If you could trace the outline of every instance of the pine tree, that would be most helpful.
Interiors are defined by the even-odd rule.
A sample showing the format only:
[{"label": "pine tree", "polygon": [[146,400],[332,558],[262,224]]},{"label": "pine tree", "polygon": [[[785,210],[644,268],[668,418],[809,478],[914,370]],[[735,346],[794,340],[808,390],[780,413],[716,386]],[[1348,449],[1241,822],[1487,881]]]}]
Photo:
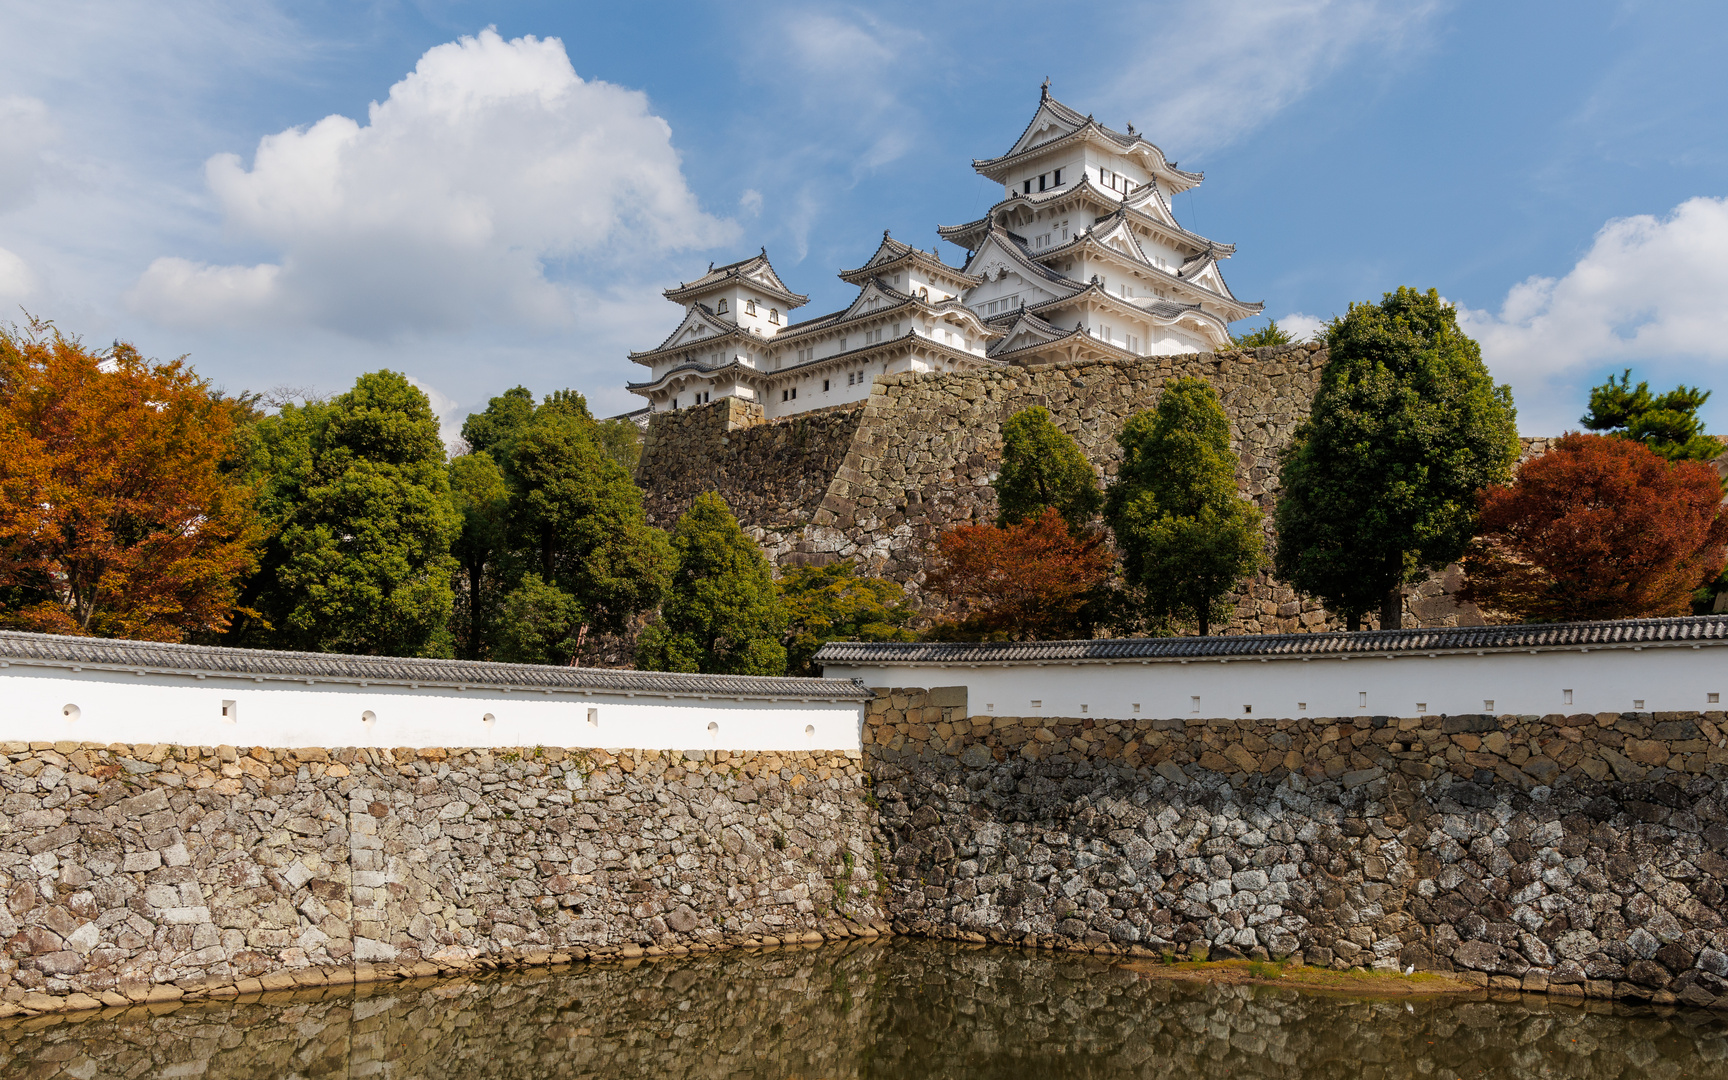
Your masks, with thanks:
[{"label": "pine tree", "polygon": [[1125,578],[1144,603],[1149,621],[1156,625],[1173,618],[1192,618],[1202,636],[1209,633],[1214,620],[1225,616],[1224,599],[1263,563],[1262,514],[1238,493],[1227,419],[1214,389],[1203,379],[1186,377],[1166,386],[1155,410],[1134,415],[1117,437],[1125,455],[1116,481],[1109,489],[1106,515],[1122,552]]},{"label": "pine tree", "polygon": [[676,524],[671,539],[674,567],[671,586],[657,620],[645,628],[638,642],[637,665],[641,669],[723,674],[782,675],[786,670],[786,650],[780,641],[787,622],[767,560],[754,543],[745,535],[724,500],[716,493],[704,492]]},{"label": "pine tree", "polygon": [[1509,387],[1494,385],[1475,342],[1458,329],[1455,310],[1435,292],[1400,288],[1377,304],[1355,304],[1328,328],[1329,357],[1308,418],[1286,449],[1276,512],[1276,574],[1304,593],[1320,597],[1355,630],[1363,613],[1379,608],[1382,629],[1400,626],[1403,585],[1460,558],[1474,533],[1478,490],[1505,481],[1520,451]]},{"label": "pine tree", "polygon": [[998,526],[1006,526],[1041,517],[1046,508],[1055,507],[1073,531],[1087,528],[1103,501],[1096,475],[1074,440],[1052,422],[1049,410],[1034,405],[1015,414],[1002,426],[1003,446],[1001,468],[992,485],[998,497]]},{"label": "pine tree", "polygon": [[1669,461],[1709,461],[1724,453],[1725,443],[1704,433],[1698,411],[1709,399],[1712,392],[1682,385],[1662,395],[1652,395],[1646,382],[1630,386],[1630,369],[1625,369],[1618,381],[1611,377],[1591,392],[1588,411],[1580,420],[1585,428],[1638,442]]}]

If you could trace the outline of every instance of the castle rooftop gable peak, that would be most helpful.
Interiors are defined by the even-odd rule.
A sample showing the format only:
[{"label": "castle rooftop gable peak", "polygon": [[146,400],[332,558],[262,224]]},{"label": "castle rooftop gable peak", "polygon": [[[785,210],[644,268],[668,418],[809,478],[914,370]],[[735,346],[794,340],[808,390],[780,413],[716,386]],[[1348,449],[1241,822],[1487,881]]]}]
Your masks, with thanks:
[{"label": "castle rooftop gable peak", "polygon": [[1049,95],[1046,87],[1042,92],[1038,108],[1020,136],[1005,154],[989,159],[973,159],[973,169],[991,180],[1001,182],[1015,166],[1056,149],[1065,149],[1079,142],[1092,142],[1119,153],[1138,158],[1148,171],[1160,177],[1176,191],[1188,190],[1202,182],[1204,174],[1178,169],[1175,162],[1168,160],[1160,148],[1139,134],[1119,132],[1100,123],[1090,115],[1084,116]]},{"label": "castle rooftop gable peak", "polygon": [[965,273],[963,269],[947,265],[935,252],[927,252],[892,238],[885,229],[882,241],[876,251],[866,263],[858,268],[840,271],[839,278],[851,284],[862,286],[865,282],[906,265],[915,265],[932,276],[963,287],[973,287],[982,281]]},{"label": "castle rooftop gable peak", "polygon": [[717,267],[713,266],[700,278],[663,291],[663,296],[675,302],[687,303],[740,284],[746,285],[785,304],[789,311],[808,302],[809,296],[792,292],[773,269],[764,248],[758,255]]}]

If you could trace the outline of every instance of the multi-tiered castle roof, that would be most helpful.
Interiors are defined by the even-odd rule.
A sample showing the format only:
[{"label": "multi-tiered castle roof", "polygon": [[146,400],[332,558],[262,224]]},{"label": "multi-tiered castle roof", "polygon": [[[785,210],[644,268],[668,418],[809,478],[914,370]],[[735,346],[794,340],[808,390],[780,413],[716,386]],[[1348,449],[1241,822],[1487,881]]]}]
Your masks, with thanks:
[{"label": "multi-tiered castle roof", "polygon": [[761,403],[770,417],[862,399],[877,376],[904,371],[958,370],[983,366],[1204,351],[1229,344],[1228,323],[1257,313],[1262,306],[1236,299],[1218,265],[1235,251],[1178,225],[1170,197],[1198,185],[1203,176],[1180,169],[1132,127],[1119,133],[1049,97],[1047,82],[1034,117],[1006,154],[972,164],[977,173],[1004,185],[1004,197],[977,221],[937,228],[939,236],[967,251],[961,269],[885,234],[866,263],[838,275],[860,292],[844,310],[792,324],[788,314],[809,299],[788,289],[763,253],[710,271],[663,294],[686,308],[684,321],[660,346],[630,356],[650,369],[650,378],[629,385],[659,412],[733,395]]}]

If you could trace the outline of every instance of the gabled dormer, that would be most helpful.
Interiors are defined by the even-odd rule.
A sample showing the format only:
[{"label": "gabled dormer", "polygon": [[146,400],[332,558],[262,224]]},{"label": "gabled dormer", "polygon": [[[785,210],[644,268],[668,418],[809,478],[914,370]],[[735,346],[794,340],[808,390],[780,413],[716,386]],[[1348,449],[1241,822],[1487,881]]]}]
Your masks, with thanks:
[{"label": "gabled dormer", "polygon": [[883,238],[876,251],[866,263],[856,269],[840,271],[839,278],[862,288],[869,280],[879,279],[892,288],[914,297],[933,303],[956,296],[980,283],[981,279],[946,264],[934,252],[926,252],[894,239],[884,229]]}]

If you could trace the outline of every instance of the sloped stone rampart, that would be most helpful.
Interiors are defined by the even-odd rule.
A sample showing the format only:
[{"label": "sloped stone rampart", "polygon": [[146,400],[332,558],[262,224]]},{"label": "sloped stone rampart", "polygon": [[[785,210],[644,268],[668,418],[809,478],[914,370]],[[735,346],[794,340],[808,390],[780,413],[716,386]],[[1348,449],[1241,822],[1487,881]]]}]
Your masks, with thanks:
[{"label": "sloped stone rampart", "polygon": [[767,937],[792,940],[872,933],[875,851],[862,762],[846,754],[523,750],[295,750],[68,744],[5,744],[0,750],[0,1014],[361,981],[387,974],[431,974],[487,964],[716,946]]},{"label": "sloped stone rampart", "polygon": [[1485,985],[1728,1008],[1728,927],[1721,914],[1728,874],[1728,724],[1723,713],[1383,717],[1120,722],[965,715],[965,708],[932,706],[922,690],[893,690],[877,698],[865,734],[889,850],[896,925],[907,932],[1050,946],[1143,950],[1181,956],[1292,956],[1321,965],[1452,971]]},{"label": "sloped stone rampart", "polygon": [[[764,422],[759,407],[734,399],[653,416],[638,476],[653,521],[667,528],[702,490],[716,490],[727,500],[745,528],[780,566],[851,558],[863,572],[898,580],[929,615],[939,613],[941,600],[923,594],[927,558],[938,534],[957,525],[993,521],[997,509],[991,481],[1000,465],[1002,423],[1024,407],[1046,406],[1108,483],[1117,470],[1121,453],[1114,437],[1132,414],[1154,407],[1164,384],[1182,377],[1203,377],[1217,389],[1230,420],[1241,488],[1271,520],[1278,484],[1279,456],[1304,418],[1328,354],[1318,343],[1259,349],[945,373],[901,374],[879,379],[864,404]],[[1292,632],[1343,628],[1318,604],[1262,572],[1237,595],[1229,632]],[[1454,601],[1462,575],[1452,569],[1412,588],[1406,601],[1406,625],[1474,625],[1483,621],[1474,608]]]}]

